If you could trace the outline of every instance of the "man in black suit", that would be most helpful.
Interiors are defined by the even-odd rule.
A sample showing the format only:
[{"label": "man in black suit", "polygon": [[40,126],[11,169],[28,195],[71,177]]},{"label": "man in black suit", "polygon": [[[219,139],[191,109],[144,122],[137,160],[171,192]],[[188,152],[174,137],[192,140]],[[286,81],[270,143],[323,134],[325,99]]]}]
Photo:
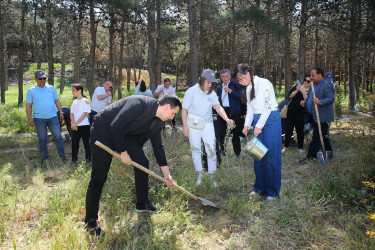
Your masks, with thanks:
[{"label": "man in black suit", "polygon": [[[224,109],[229,119],[234,120],[236,127],[231,131],[232,135],[232,143],[234,152],[238,157],[241,151],[240,138],[242,135],[241,131],[244,125],[244,121],[241,117],[241,107],[242,87],[237,83],[231,80],[231,73],[229,69],[223,69],[220,73],[222,84],[217,87],[217,95],[220,103]],[[227,124],[222,118],[218,116],[218,132],[216,135],[220,150],[225,155],[225,144],[224,146],[226,132],[227,128]]]}]

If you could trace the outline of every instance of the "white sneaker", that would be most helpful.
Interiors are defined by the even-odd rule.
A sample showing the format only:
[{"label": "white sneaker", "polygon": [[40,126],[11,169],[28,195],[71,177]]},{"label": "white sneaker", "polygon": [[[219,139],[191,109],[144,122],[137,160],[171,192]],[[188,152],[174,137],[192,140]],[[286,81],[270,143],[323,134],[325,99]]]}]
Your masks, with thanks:
[{"label": "white sneaker", "polygon": [[273,201],[277,199],[277,197],[273,197],[269,196],[267,197],[267,201]]},{"label": "white sneaker", "polygon": [[201,185],[202,181],[203,174],[201,173],[199,173],[198,178],[196,184],[197,185]]},{"label": "white sneaker", "polygon": [[299,154],[300,153],[304,153],[306,151],[303,149],[298,149]]},{"label": "white sneaker", "polygon": [[214,179],[212,182],[212,185],[216,188],[217,187],[217,183]]},{"label": "white sneaker", "polygon": [[216,188],[217,187],[217,183],[213,178],[212,174],[211,173],[210,179],[212,183],[212,185]]},{"label": "white sneaker", "polygon": [[254,191],[253,190],[250,194],[250,196],[258,195],[260,194]]},{"label": "white sneaker", "polygon": [[287,151],[287,148],[285,147],[280,151],[283,153]]}]

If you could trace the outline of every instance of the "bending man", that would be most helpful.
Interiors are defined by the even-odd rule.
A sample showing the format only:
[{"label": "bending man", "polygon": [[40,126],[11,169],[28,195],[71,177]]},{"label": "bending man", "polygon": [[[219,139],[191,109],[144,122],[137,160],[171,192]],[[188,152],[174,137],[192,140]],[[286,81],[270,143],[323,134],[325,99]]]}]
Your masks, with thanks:
[{"label": "bending man", "polygon": [[[121,153],[121,161],[126,164],[131,165],[131,160],[147,168],[149,167],[149,162],[142,148],[143,144],[149,139],[151,140],[155,157],[163,173],[165,179],[169,181],[167,185],[172,186],[173,182],[168,169],[165,153],[162,143],[161,136],[161,131],[165,120],[171,119],[178,113],[181,108],[181,101],[175,96],[165,95],[159,101],[150,97],[133,95],[120,100],[106,107],[96,115],[95,122],[92,127],[90,141],[92,156],[92,171],[86,197],[86,219],[85,217],[86,228],[93,234],[100,236],[102,231],[96,222],[98,218],[99,202],[103,186],[106,181],[112,158],[112,156],[108,153],[94,144],[97,140],[114,150]],[[137,198],[136,209],[137,212],[143,212],[147,211],[152,212],[156,211],[156,207],[150,202],[148,195],[148,175],[139,169],[134,168],[135,176],[136,198]]]}]

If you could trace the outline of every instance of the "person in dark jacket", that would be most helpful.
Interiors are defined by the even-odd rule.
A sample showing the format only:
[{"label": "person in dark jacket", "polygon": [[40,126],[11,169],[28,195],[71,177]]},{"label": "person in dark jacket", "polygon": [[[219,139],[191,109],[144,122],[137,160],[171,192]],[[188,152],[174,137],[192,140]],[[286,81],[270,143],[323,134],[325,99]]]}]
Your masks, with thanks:
[{"label": "person in dark jacket", "polygon": [[288,148],[290,143],[294,128],[295,128],[297,135],[298,147],[298,151],[303,154],[304,150],[303,148],[304,140],[304,121],[305,109],[303,103],[307,98],[308,91],[310,87],[310,81],[311,83],[310,77],[305,77],[303,85],[298,84],[291,89],[288,96],[291,100],[288,106],[288,109],[286,121],[286,129],[284,147],[281,152],[285,152]]},{"label": "person in dark jacket", "polygon": [[[99,202],[103,187],[106,181],[112,158],[112,155],[95,145],[95,141],[98,141],[121,154],[121,161],[126,164],[130,165],[133,161],[147,168],[149,167],[149,162],[142,148],[143,144],[149,139],[151,139],[153,150],[157,161],[163,173],[164,178],[168,180],[167,186],[173,186],[173,182],[168,169],[165,152],[162,144],[161,131],[165,120],[172,119],[178,113],[181,108],[181,102],[176,96],[168,95],[163,96],[159,101],[151,97],[134,95],[120,100],[106,107],[96,114],[94,122],[91,129],[90,141],[92,156],[92,168],[91,179],[88,186],[86,197],[86,215],[85,219],[86,227],[90,233],[100,236],[102,232],[101,228],[97,224],[99,206]],[[148,195],[148,174],[134,167],[135,176],[136,198],[136,212],[152,212],[156,211],[156,207],[150,202]]]},{"label": "person in dark jacket", "polygon": [[[239,84],[231,80],[231,71],[228,69],[223,69],[220,73],[222,84],[218,86],[216,92],[220,103],[224,109],[228,117],[234,121],[236,126],[231,132],[232,134],[232,144],[234,152],[239,157],[241,150],[240,140],[240,136],[242,136],[242,130],[244,126],[244,119],[241,119],[241,108],[242,86]],[[224,146],[226,132],[227,128],[227,123],[220,117],[218,117],[217,141],[216,143],[219,143],[222,154],[225,154],[225,144]]]},{"label": "person in dark jacket", "polygon": [[308,96],[307,100],[303,103],[306,108],[305,117],[305,122],[311,122],[313,129],[313,134],[311,143],[310,143],[307,156],[303,159],[298,162],[304,164],[309,160],[317,158],[317,153],[321,147],[321,143],[319,133],[317,114],[314,105],[317,105],[322,136],[323,137],[324,145],[327,155],[329,155],[328,159],[331,159],[333,157],[333,153],[332,148],[329,137],[329,124],[327,123],[334,121],[333,104],[335,99],[334,95],[335,89],[333,84],[323,78],[324,72],[320,67],[314,67],[310,73],[310,78],[314,84],[314,88],[316,97],[314,99],[312,91],[312,86],[310,87]]}]

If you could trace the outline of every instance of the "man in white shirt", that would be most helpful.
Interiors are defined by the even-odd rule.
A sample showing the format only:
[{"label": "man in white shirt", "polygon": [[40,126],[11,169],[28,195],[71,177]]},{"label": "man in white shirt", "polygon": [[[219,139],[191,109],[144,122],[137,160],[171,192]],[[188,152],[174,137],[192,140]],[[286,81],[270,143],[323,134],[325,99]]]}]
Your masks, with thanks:
[{"label": "man in white shirt", "polygon": [[163,84],[159,85],[158,86],[155,91],[154,96],[155,98],[160,99],[163,95],[167,94],[176,95],[175,89],[171,86],[171,80],[169,78],[165,78]]},{"label": "man in white shirt", "polygon": [[91,125],[93,124],[95,115],[104,108],[107,104],[111,104],[113,102],[112,98],[111,94],[112,95],[111,91],[113,87],[113,83],[109,81],[106,81],[103,87],[98,87],[96,88],[92,97],[91,103],[90,124]]},{"label": "man in white shirt", "polygon": [[[166,94],[175,95],[176,97],[176,93],[175,90],[171,85],[171,81],[169,78],[165,78],[164,81],[165,82],[161,85],[160,86],[159,84],[154,93],[154,97],[160,100],[161,97]],[[175,129],[175,123],[176,123],[174,118],[171,120],[172,122],[173,129]]]}]

